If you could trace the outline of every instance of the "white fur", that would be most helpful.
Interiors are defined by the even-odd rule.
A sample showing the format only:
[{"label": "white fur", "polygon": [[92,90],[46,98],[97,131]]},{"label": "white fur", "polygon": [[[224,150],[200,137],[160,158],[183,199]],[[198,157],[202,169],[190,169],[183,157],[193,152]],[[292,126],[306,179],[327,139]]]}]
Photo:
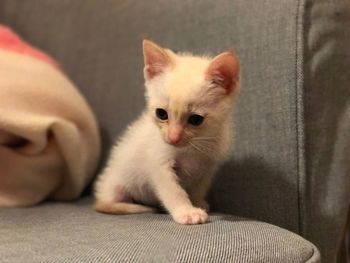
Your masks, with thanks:
[{"label": "white fur", "polygon": [[[225,95],[222,88],[213,87],[205,78],[206,70],[211,62],[210,58],[202,58],[189,55],[177,55],[167,50],[172,60],[172,66],[165,69],[163,74],[146,81],[146,90],[147,108],[138,119],[130,126],[122,137],[113,148],[108,164],[96,183],[95,193],[97,201],[106,204],[130,203],[134,202],[145,205],[154,206],[161,204],[167,209],[177,223],[190,224],[204,223],[207,219],[205,196],[219,164],[226,159],[230,151],[232,143],[232,123],[230,110],[232,106],[234,94]],[[168,130],[168,123],[159,123],[155,115],[155,108],[163,108],[167,110],[170,116],[178,117],[179,122],[188,116],[188,105],[191,105],[191,111],[206,116],[203,125],[196,127],[188,127],[184,124],[185,133],[189,136],[188,142],[180,147],[168,144],[166,138]],[[121,211],[117,209],[96,209],[102,212],[132,213],[138,210]],[[146,212],[152,210],[143,209],[138,212]]]}]

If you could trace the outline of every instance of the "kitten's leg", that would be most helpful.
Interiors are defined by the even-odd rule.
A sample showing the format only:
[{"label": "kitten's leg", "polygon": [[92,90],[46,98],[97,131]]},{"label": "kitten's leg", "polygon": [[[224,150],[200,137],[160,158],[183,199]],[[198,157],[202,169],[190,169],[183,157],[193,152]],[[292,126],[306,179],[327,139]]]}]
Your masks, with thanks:
[{"label": "kitten's leg", "polygon": [[132,203],[132,200],[121,183],[117,182],[113,179],[112,174],[103,174],[100,178],[96,184],[96,188],[95,195],[96,200],[94,206],[95,210],[102,213],[115,214],[132,214],[143,213],[156,212],[156,209],[142,205]]},{"label": "kitten's leg", "polygon": [[158,174],[152,176],[152,183],[155,191],[158,197],[168,211],[176,222],[182,224],[198,224],[207,222],[208,217],[207,213],[203,210],[199,208],[194,207],[191,202],[187,194],[183,188],[178,184],[177,180],[177,176],[171,167],[171,164],[165,168],[161,169]]}]

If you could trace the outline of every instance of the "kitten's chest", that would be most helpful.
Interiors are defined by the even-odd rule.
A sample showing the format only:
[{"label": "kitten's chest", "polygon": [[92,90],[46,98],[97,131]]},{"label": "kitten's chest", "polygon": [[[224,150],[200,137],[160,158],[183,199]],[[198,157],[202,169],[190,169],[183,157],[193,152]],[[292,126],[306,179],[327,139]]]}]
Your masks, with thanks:
[{"label": "kitten's chest", "polygon": [[189,187],[200,180],[210,169],[213,165],[213,161],[206,157],[193,154],[194,153],[188,152],[190,153],[185,153],[181,154],[175,158],[174,166],[174,170],[177,175],[179,179],[180,184],[186,188]]}]

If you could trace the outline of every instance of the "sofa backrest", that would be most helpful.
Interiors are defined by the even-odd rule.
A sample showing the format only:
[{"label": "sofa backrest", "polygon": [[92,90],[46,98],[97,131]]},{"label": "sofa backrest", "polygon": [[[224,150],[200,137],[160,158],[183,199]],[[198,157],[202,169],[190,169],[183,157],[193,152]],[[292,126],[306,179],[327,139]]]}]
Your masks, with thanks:
[{"label": "sofa backrest", "polygon": [[212,209],[242,216],[255,218],[282,226],[294,231],[298,231],[298,173],[296,84],[297,80],[296,64],[297,48],[296,24],[297,8],[294,0],[281,2],[277,0],[260,2],[252,1],[250,5],[242,1],[161,1],[139,1],[131,0],[119,1],[69,0],[49,1],[31,0],[33,1],[2,0],[0,8],[0,22],[10,25],[26,39],[54,56],[73,81],[78,85],[97,115],[101,127],[104,144],[104,150],[106,154],[114,140],[144,107],[142,70],[143,64],[141,45],[143,37],[147,36],[164,46],[177,51],[190,51],[196,54],[214,54],[234,47],[240,58],[242,65],[242,88],[235,111],[236,127],[236,142],[232,160],[221,169],[210,195]]}]

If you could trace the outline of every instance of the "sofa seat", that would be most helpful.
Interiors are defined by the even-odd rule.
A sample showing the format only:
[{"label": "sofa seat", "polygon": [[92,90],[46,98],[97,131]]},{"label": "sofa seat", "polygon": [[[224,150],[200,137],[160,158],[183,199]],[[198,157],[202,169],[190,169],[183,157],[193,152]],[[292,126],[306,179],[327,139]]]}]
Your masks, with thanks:
[{"label": "sofa seat", "polygon": [[91,209],[92,198],[84,198],[74,203],[56,203],[48,202],[36,207],[28,208],[12,208],[0,210],[0,248],[1,262],[151,262],[285,262],[320,262],[319,253],[316,247],[301,237],[291,232],[270,224],[222,214],[211,214],[209,223],[201,225],[187,226],[176,224],[167,214],[111,215],[97,213]]}]

